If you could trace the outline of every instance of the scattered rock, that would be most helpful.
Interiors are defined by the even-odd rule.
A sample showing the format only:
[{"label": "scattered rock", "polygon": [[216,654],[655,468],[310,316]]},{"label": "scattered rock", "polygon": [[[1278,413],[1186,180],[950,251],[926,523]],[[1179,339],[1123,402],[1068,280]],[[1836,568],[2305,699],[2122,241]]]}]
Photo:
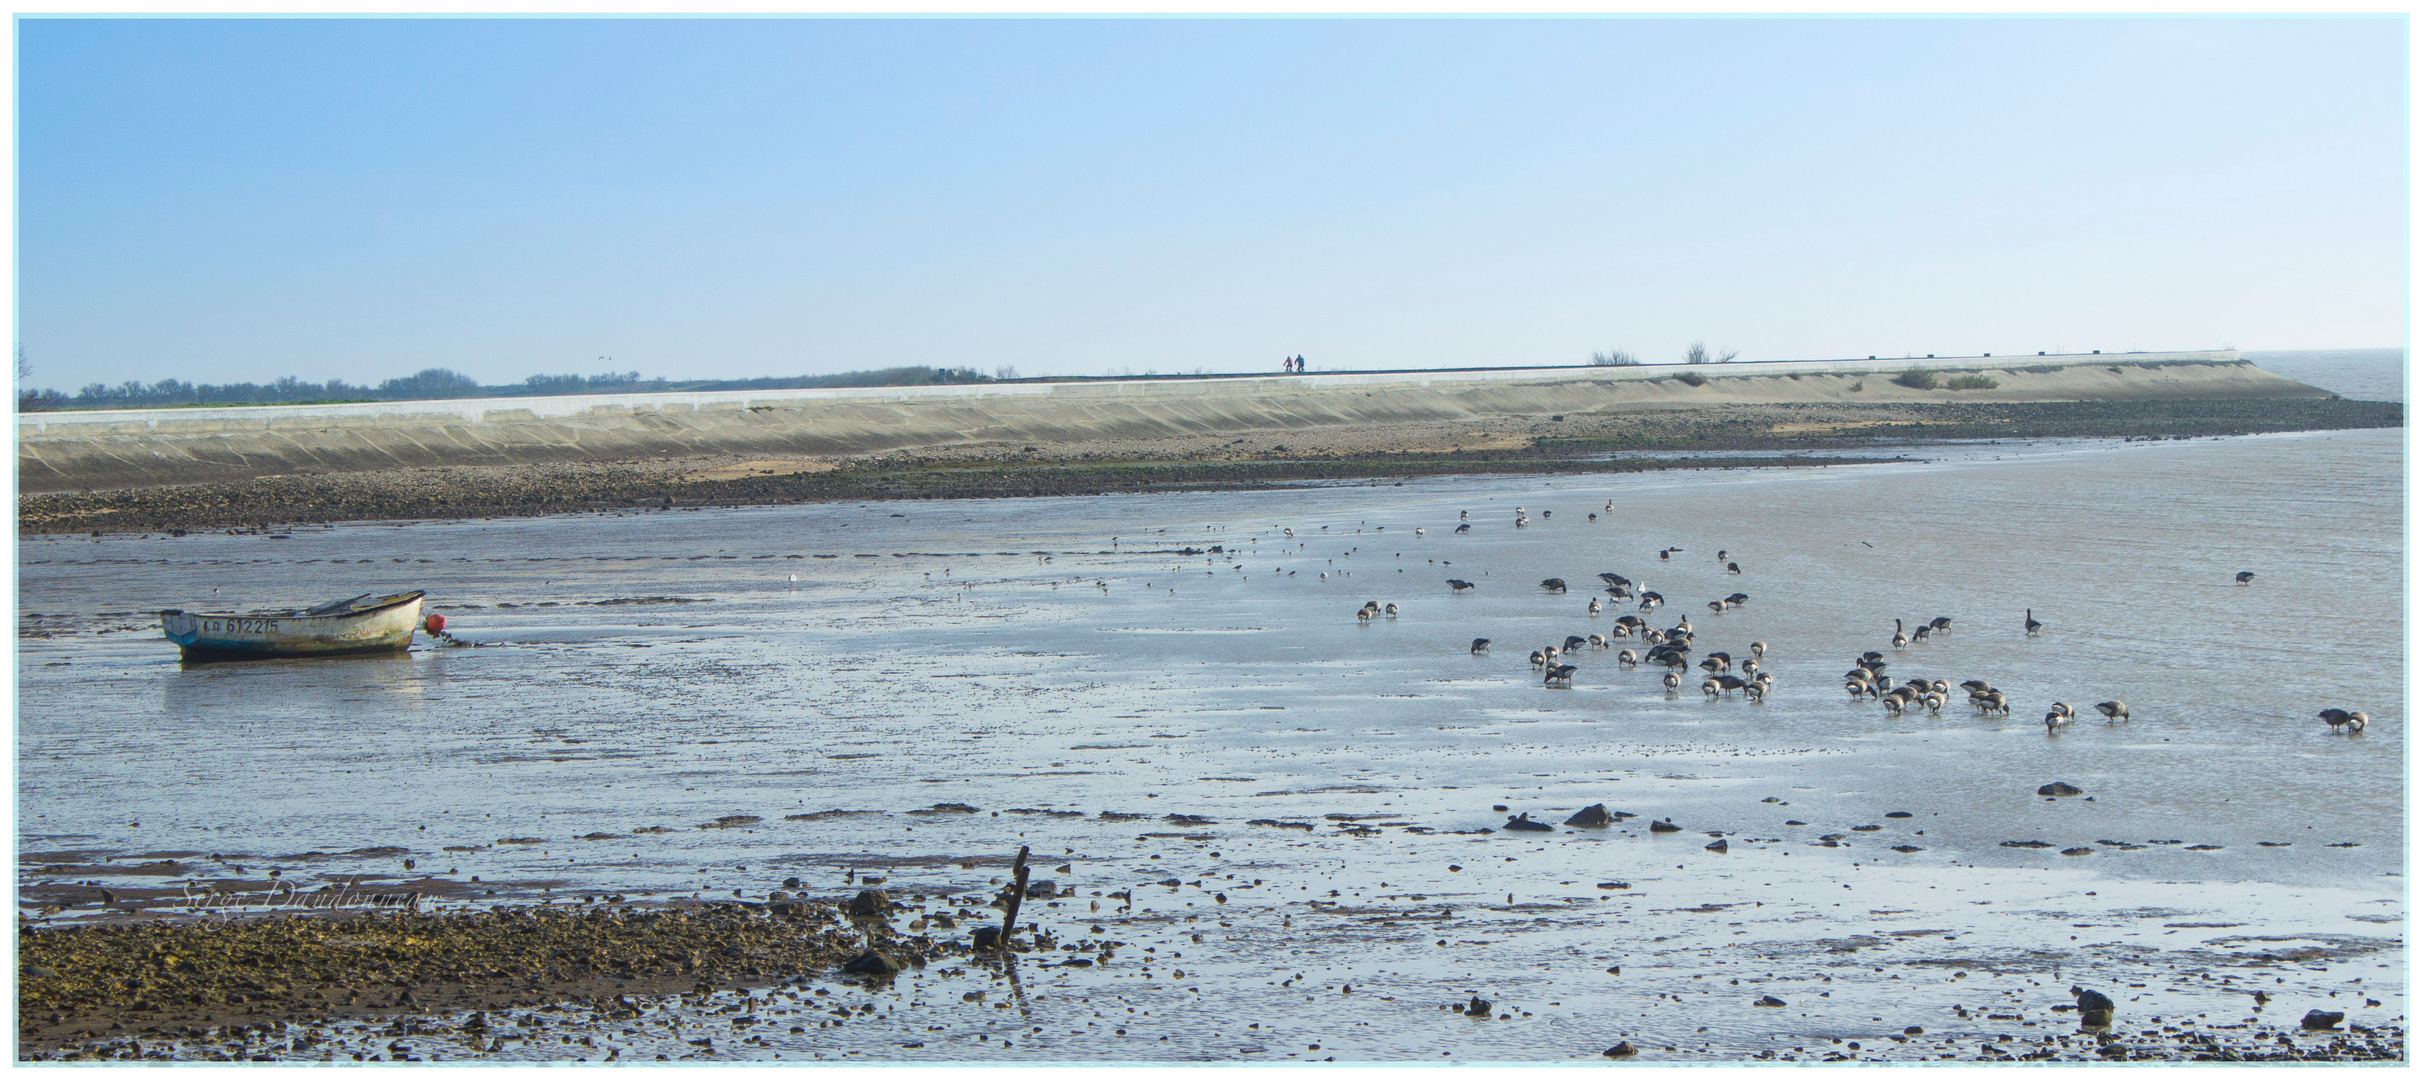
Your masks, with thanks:
[{"label": "scattered rock", "polygon": [[2042,786],[2037,791],[2038,795],[2050,797],[2073,796],[2083,795],[2083,790],[2064,782],[2054,782]]},{"label": "scattered rock", "polygon": [[899,960],[880,951],[869,950],[850,959],[842,965],[842,972],[849,974],[886,976],[897,974],[907,966]]},{"label": "scattered rock", "polygon": [[881,890],[871,889],[863,889],[849,900],[845,909],[850,916],[863,917],[879,916],[888,912],[891,903],[887,893]]},{"label": "scattered rock", "polygon": [[2071,847],[2073,848],[2063,849],[2060,853],[2065,856],[2079,856],[2094,854],[2094,849],[2087,847]]},{"label": "scattered rock", "polygon": [[1923,851],[1923,848],[1915,845],[1902,844],[1893,846],[1891,850],[1902,853],[1912,853]]},{"label": "scattered rock", "polygon": [[1553,826],[1543,822],[1538,822],[1530,820],[1528,812],[1509,818],[1503,828],[1508,831],[1524,831],[1553,832]]},{"label": "scattered rock", "polygon": [[1712,852],[1723,853],[1728,851],[1728,841],[1723,839],[1718,839],[1706,845],[1704,849]]},{"label": "scattered rock", "polygon": [[1583,827],[1604,827],[1612,824],[1618,819],[1617,815],[1612,814],[1602,802],[1582,809],[1564,821],[1565,825]]},{"label": "scattered rock", "polygon": [[2000,846],[2009,848],[2042,849],[2050,848],[2054,845],[2047,842],[2036,840],[2010,840],[2001,842]]},{"label": "scattered rock", "polygon": [[1765,995],[1757,999],[1754,1004],[1758,1007],[1785,1007],[1787,1003],[1780,998],[1770,995]]},{"label": "scattered rock", "polygon": [[1463,1007],[1464,1014],[1477,1018],[1486,1018],[1492,1013],[1493,1003],[1475,996]]},{"label": "scattered rock", "polygon": [[1649,827],[1652,833],[1663,833],[1678,832],[1682,829],[1668,820],[1652,821]]},{"label": "scattered rock", "polygon": [[2301,1027],[2305,1030],[2317,1031],[2334,1029],[2345,1020],[2345,1013],[2315,1009],[2307,1012],[2301,1022]]},{"label": "scattered rock", "polygon": [[2111,1025],[2116,1004],[2109,997],[2097,991],[2071,986],[2070,991],[2075,998],[2081,1025],[2091,1027],[2103,1027]]},{"label": "scattered rock", "polygon": [[1603,1056],[1612,1059],[1623,1059],[1637,1056],[1638,1050],[1627,1041],[1620,1041],[1615,1045],[1603,1051]]},{"label": "scattered rock", "polygon": [[1905,819],[1913,817],[1912,813],[1904,811],[1893,811],[1885,814],[1886,817],[1892,819]]}]

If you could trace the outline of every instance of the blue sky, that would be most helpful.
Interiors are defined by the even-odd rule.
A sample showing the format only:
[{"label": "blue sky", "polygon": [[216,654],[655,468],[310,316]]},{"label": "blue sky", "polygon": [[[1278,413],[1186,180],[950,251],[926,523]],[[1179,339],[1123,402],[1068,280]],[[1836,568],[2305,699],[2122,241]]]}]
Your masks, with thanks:
[{"label": "blue sky", "polygon": [[1014,365],[1024,374],[1270,370],[1294,352],[1325,368],[1581,362],[1596,348],[1672,360],[1696,339],[1752,359],[2072,350],[2401,346],[2407,303],[2406,28],[2403,19],[1273,19],[1248,20],[19,20],[18,335],[42,387],[139,380],[381,379],[444,365],[495,383],[537,374],[631,369],[678,378],[814,373],[905,364]]}]

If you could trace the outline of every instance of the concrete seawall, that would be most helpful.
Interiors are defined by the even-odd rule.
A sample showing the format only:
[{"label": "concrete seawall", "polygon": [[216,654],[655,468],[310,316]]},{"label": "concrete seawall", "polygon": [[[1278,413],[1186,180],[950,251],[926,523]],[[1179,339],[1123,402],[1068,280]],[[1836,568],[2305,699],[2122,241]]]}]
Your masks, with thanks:
[{"label": "concrete seawall", "polygon": [[[713,455],[826,458],[905,449],[999,445],[1013,452],[1026,445],[1105,439],[1139,440],[1406,422],[1479,422],[1501,417],[1716,408],[1734,404],[2095,401],[2328,397],[2326,392],[2259,370],[2230,351],[1861,361],[1791,361],[1697,366],[1573,367],[525,398],[317,405],[31,413],[18,416],[20,491],[34,493],[218,482],[297,473],[346,473],[410,467],[630,461]],[[1916,390],[1890,381],[1912,367],[1945,373],[1979,372],[1998,383],[1992,390]]]}]

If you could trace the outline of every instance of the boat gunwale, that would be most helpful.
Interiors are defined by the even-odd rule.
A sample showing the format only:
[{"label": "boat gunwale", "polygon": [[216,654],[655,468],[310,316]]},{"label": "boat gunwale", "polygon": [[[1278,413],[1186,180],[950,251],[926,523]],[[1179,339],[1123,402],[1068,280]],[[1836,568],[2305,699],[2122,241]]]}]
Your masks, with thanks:
[{"label": "boat gunwale", "polygon": [[251,613],[192,611],[178,608],[162,609],[159,613],[163,618],[173,615],[191,618],[333,620],[360,618],[420,600],[425,597],[425,590],[413,590],[405,593],[391,595],[368,607],[317,615],[301,615],[300,611]]}]

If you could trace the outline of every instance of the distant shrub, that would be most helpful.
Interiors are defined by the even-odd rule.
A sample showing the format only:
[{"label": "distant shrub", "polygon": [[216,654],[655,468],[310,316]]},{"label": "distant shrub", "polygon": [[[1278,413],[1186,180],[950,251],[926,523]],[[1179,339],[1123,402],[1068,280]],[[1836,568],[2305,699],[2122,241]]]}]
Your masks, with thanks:
[{"label": "distant shrub", "polygon": [[1933,371],[1913,367],[1894,377],[1891,381],[1896,384],[1915,389],[1930,390],[1937,388],[1937,377]]},{"label": "distant shrub", "polygon": [[1602,352],[1593,352],[1590,363],[1594,366],[1638,366],[1641,362],[1633,355],[1621,350],[1611,350]]},{"label": "distant shrub", "polygon": [[1694,372],[1685,372],[1676,376],[1677,380],[1687,385],[1694,387],[1704,386],[1707,381],[1705,377]]},{"label": "distant shrub", "polygon": [[1720,355],[1711,355],[1703,342],[1694,342],[1686,353],[1685,362],[1691,364],[1721,363],[1733,361],[1740,354],[1737,350],[1726,351]]},{"label": "distant shrub", "polygon": [[1862,392],[1864,387],[1863,380],[1853,382],[1853,384],[1847,388],[1849,392]]},{"label": "distant shrub", "polygon": [[1945,386],[1951,390],[1990,390],[1998,387],[1998,380],[1981,374],[1962,374],[1949,379]]}]

